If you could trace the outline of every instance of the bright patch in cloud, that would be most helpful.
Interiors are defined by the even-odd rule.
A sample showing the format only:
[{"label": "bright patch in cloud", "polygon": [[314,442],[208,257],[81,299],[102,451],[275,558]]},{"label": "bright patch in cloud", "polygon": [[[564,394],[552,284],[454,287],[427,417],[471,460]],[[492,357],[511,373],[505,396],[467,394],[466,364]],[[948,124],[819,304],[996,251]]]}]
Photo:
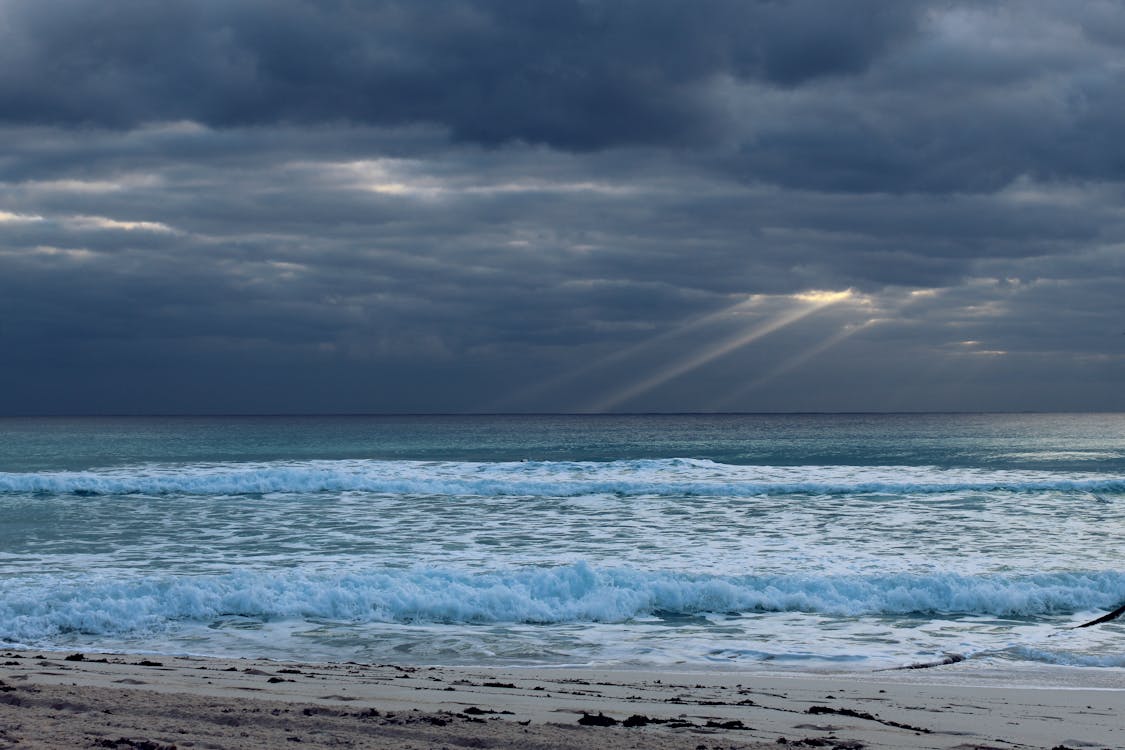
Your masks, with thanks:
[{"label": "bright patch in cloud", "polygon": [[11,213],[13,212],[0,211],[0,223],[26,223],[43,221],[43,217],[36,215]]},{"label": "bright patch in cloud", "polygon": [[41,245],[34,248],[31,252],[32,255],[54,257],[60,257],[75,260],[88,260],[94,257],[96,253],[84,248],[63,248],[52,246]]},{"label": "bright patch in cloud", "polygon": [[326,174],[329,180],[350,188],[386,195],[429,198],[463,195],[497,195],[527,193],[597,194],[623,196],[636,194],[642,190],[634,186],[601,180],[575,180],[540,178],[529,178],[489,182],[486,176],[459,177],[454,179],[425,174],[421,163],[403,159],[376,159],[342,163],[303,163],[292,165],[298,168],[310,169]]},{"label": "bright patch in cloud", "polygon": [[140,173],[116,176],[112,179],[91,180],[81,179],[33,180],[19,183],[20,187],[39,193],[53,193],[107,194],[130,189],[150,189],[162,185],[164,181],[158,176],[153,174]]},{"label": "bright patch in cloud", "polygon": [[847,300],[855,296],[851,289],[840,291],[812,290],[792,295],[793,298],[801,301],[819,305],[833,304]]},{"label": "bright patch in cloud", "polygon": [[161,222],[137,221],[121,221],[99,216],[75,216],[64,221],[67,225],[82,229],[92,229],[140,231],[163,233],[177,233],[175,229]]}]

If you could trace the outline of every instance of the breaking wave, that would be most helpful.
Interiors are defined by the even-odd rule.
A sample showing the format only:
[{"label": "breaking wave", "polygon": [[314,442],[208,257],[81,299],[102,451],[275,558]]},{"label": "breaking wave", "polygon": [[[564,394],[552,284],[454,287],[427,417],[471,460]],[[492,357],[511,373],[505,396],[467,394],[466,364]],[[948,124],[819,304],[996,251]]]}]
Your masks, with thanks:
[{"label": "breaking wave", "polygon": [[856,467],[846,466],[736,466],[695,459],[665,459],[603,462],[508,462],[486,463],[355,460],[174,465],[154,465],[72,472],[0,473],[0,493],[39,493],[96,495],[236,495],[271,493],[356,492],[417,495],[570,497],[583,495],[748,497],[777,495],[926,494],[957,492],[1046,492],[1125,493],[1125,477],[1080,472],[1014,471],[897,466]]},{"label": "breaking wave", "polygon": [[518,568],[503,572],[472,572],[438,568],[384,569],[343,574],[301,570],[241,571],[228,574],[111,579],[0,582],[0,641],[38,643],[66,633],[117,635],[166,629],[181,621],[208,623],[231,617],[365,622],[482,624],[501,623],[547,624],[626,621],[652,616],[790,611],[840,616],[889,615],[984,615],[1018,617],[1058,616],[1114,606],[1125,589],[1125,573],[1112,571],[1021,575],[969,575],[725,576],[594,567],[582,562],[564,566]]}]

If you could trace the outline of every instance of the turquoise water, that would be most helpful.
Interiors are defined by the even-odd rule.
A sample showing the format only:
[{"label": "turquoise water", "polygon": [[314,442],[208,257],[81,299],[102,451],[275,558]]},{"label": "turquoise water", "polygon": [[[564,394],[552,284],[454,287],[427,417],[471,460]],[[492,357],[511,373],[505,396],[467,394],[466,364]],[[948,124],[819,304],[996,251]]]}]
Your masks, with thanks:
[{"label": "turquoise water", "polygon": [[0,470],[12,472],[81,469],[148,462],[237,461],[370,458],[375,459],[497,461],[529,459],[583,461],[691,457],[738,465],[897,465],[951,467],[1069,469],[1095,468],[1104,472],[1125,472],[1125,414],[968,414],[856,415],[422,416],[262,417],[0,418]]},{"label": "turquoise water", "polygon": [[0,642],[33,647],[454,664],[698,665],[801,670],[874,669],[961,653],[976,663],[1063,665],[1124,669],[1120,623],[1079,630],[1065,628],[1124,602],[1125,415],[1019,415],[747,415],[307,417],[0,419]]}]

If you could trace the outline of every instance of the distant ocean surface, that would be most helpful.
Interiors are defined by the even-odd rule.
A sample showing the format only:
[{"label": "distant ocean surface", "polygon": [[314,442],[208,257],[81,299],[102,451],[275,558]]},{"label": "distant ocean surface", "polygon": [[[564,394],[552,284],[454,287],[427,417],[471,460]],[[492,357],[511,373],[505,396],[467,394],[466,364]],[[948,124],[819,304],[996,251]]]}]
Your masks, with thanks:
[{"label": "distant ocean surface", "polygon": [[263,657],[278,659],[476,665],[696,666],[799,671],[869,670],[960,655],[994,665],[1067,665],[1125,670],[1124,621],[1078,630],[1066,629],[1125,603],[1125,415],[1020,415],[764,415],[45,418],[0,418],[0,646]]}]

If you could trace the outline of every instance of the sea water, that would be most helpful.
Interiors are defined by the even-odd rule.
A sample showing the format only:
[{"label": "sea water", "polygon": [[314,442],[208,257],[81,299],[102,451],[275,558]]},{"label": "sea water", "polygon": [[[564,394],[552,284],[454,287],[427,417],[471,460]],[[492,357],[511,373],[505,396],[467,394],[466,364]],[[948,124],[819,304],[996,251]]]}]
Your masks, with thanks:
[{"label": "sea water", "polygon": [[1125,415],[645,415],[637,416],[481,416],[0,419],[0,646],[425,664],[658,666],[817,671],[872,670],[957,656],[992,665],[1071,665],[1125,671],[1125,629],[1119,621],[1080,630],[1071,627],[1125,603]]}]

